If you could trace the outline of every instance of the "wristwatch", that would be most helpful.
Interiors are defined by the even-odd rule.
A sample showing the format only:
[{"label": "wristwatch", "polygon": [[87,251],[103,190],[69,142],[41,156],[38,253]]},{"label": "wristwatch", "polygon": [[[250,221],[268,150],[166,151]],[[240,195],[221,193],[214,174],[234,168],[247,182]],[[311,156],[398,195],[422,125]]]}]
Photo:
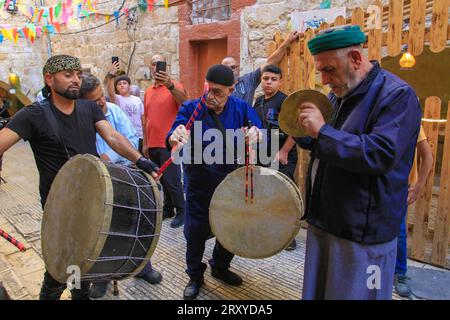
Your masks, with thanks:
[{"label": "wristwatch", "polygon": [[115,76],[115,75],[109,72],[106,74],[107,79],[108,78],[114,78]]},{"label": "wristwatch", "polygon": [[175,87],[173,82],[168,88],[168,90],[172,91]]}]

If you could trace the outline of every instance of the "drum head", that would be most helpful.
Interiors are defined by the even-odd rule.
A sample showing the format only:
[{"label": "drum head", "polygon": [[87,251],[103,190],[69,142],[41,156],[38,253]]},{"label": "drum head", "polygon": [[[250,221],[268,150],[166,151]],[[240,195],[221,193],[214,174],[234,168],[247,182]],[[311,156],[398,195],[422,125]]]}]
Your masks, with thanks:
[{"label": "drum head", "polygon": [[272,169],[254,166],[254,202],[250,203],[250,190],[248,203],[245,199],[245,167],[239,168],[228,175],[216,189],[211,201],[209,218],[212,231],[219,242],[229,251],[241,257],[258,259],[273,256],[288,246],[297,234],[301,225],[300,221],[303,211],[303,203],[297,187],[287,177]]},{"label": "drum head", "polygon": [[99,233],[103,230],[107,230],[111,222],[112,212],[112,206],[113,198],[112,183],[105,178],[108,174],[106,168],[98,158],[90,155],[78,155],[70,160],[63,166],[53,182],[44,210],[42,226],[42,250],[47,269],[51,276],[63,284],[75,269],[67,270],[69,266],[79,267],[82,275],[88,272],[101,252],[107,236]]}]

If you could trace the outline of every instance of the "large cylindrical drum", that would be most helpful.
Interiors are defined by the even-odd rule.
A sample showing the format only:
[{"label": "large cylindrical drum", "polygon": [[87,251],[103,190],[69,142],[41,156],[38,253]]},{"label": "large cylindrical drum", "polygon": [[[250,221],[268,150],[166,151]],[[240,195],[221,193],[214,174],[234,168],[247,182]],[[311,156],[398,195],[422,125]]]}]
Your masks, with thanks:
[{"label": "large cylindrical drum", "polygon": [[51,276],[63,284],[70,275],[78,270],[82,280],[121,280],[139,272],[149,260],[158,242],[162,218],[162,209],[159,191],[153,178],[139,170],[112,164],[107,164],[92,155],[77,155],[65,164],[55,178],[45,205],[42,226],[42,250],[46,267]]}]

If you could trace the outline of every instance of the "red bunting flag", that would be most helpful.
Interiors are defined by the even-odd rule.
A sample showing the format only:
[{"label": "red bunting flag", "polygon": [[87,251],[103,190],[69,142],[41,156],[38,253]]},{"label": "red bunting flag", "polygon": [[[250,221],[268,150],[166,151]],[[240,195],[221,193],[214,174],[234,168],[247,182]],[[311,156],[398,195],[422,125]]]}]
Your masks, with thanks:
[{"label": "red bunting flag", "polygon": [[39,12],[38,22],[40,22],[43,14],[44,13],[44,9],[41,9],[40,14]]},{"label": "red bunting flag", "polygon": [[154,0],[147,0],[148,5],[148,9],[149,13],[152,11],[153,11],[154,4]]},{"label": "red bunting flag", "polygon": [[49,10],[50,22],[53,23],[53,12],[54,8],[52,7],[50,7]]},{"label": "red bunting flag", "polygon": [[58,33],[61,33],[61,24],[58,22],[54,22],[53,25],[55,29]]},{"label": "red bunting flag", "polygon": [[25,27],[22,29],[24,35],[27,40],[29,39],[29,28]]}]

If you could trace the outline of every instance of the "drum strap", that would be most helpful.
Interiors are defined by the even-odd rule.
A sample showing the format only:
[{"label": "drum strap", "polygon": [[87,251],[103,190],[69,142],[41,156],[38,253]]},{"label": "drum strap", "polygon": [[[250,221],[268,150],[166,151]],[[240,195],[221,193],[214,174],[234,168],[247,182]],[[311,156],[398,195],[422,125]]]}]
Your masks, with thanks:
[{"label": "drum strap", "polygon": [[59,143],[63,146],[68,160],[71,158],[71,157],[68,151],[65,143],[60,131],[54,112],[50,104],[49,100],[45,99],[43,101],[39,102],[39,104],[42,108],[47,119],[51,129],[59,141]]}]

